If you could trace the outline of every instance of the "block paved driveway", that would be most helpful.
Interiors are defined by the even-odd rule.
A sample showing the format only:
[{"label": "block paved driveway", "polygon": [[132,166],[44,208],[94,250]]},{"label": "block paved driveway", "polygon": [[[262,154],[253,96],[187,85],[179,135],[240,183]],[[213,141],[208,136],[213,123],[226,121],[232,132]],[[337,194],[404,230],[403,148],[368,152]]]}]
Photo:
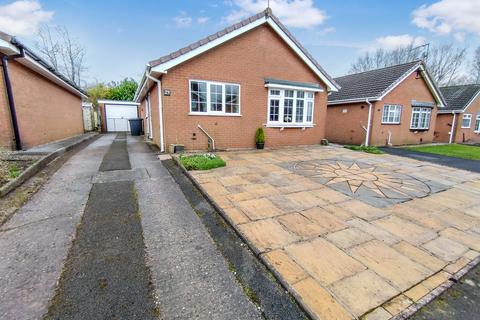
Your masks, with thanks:
[{"label": "block paved driveway", "polygon": [[374,155],[352,151],[338,147],[306,146],[273,150],[220,153],[227,162],[227,167],[204,172],[192,171],[194,178],[237,230],[313,317],[324,319],[350,319],[364,316],[368,319],[388,319],[424,301],[441,285],[466,266],[476,263],[480,254],[480,174],[390,155]]}]

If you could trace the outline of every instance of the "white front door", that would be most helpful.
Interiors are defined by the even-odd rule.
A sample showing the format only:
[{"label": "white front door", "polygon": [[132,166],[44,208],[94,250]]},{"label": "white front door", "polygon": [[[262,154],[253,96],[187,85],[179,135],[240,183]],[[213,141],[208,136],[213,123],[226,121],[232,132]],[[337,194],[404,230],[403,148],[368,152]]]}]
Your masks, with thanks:
[{"label": "white front door", "polygon": [[128,119],[134,118],[138,118],[137,106],[125,105],[105,105],[105,113],[107,132],[124,132],[130,130]]}]

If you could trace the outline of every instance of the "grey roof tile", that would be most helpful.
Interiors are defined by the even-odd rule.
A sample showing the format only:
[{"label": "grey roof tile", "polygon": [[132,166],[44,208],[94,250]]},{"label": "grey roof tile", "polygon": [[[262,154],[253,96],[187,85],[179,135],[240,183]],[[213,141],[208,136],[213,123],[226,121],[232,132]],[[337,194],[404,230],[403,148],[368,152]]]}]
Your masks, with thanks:
[{"label": "grey roof tile", "polygon": [[464,110],[470,102],[480,90],[480,84],[473,84],[469,85],[464,85],[441,87],[440,89],[445,98],[447,102],[447,106],[442,110]]},{"label": "grey roof tile", "polygon": [[407,63],[388,67],[340,77],[334,79],[341,87],[342,89],[329,95],[328,101],[333,102],[337,101],[355,99],[378,98],[391,87],[396,84],[399,79],[414,68],[421,65],[422,61],[415,61]]}]

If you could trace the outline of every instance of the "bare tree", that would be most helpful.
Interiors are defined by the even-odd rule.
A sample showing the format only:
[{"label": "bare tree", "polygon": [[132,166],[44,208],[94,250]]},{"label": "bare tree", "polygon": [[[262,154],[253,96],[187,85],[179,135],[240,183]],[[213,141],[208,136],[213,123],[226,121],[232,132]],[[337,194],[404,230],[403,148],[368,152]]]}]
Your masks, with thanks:
[{"label": "bare tree", "polygon": [[428,70],[434,79],[441,85],[448,85],[455,84],[456,82],[461,76],[459,72],[465,60],[467,51],[466,48],[455,48],[452,43],[444,45],[432,47],[430,53],[426,62]]},{"label": "bare tree", "polygon": [[473,79],[472,79],[474,83],[480,83],[480,45],[475,51],[472,66],[473,70],[472,71],[472,75]]},{"label": "bare tree", "polygon": [[358,58],[351,66],[350,73],[356,73],[413,61],[422,59],[426,62],[428,70],[434,79],[441,85],[448,85],[464,79],[460,75],[460,71],[466,56],[467,48],[458,48],[451,44],[429,47],[414,47],[412,45],[401,47],[391,50],[378,49],[373,52],[368,52]]},{"label": "bare tree", "polygon": [[57,26],[51,29],[48,25],[44,25],[38,32],[38,40],[35,44],[37,49],[52,66],[66,76],[72,82],[79,86],[81,85],[83,73],[87,70],[85,60],[86,50],[82,45],[78,43],[76,39],[72,38],[67,29],[63,26]]}]

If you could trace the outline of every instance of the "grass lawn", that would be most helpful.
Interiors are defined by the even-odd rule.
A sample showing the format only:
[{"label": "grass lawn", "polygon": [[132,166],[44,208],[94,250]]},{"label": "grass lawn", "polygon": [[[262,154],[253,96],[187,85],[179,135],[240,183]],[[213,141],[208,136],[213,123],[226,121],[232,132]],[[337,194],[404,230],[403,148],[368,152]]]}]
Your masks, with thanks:
[{"label": "grass lawn", "polygon": [[208,153],[209,154],[191,155],[182,155],[179,157],[180,161],[184,167],[188,170],[207,170],[225,166],[226,163],[221,157],[214,154]]},{"label": "grass lawn", "polygon": [[411,147],[407,147],[406,149],[414,151],[437,154],[465,159],[476,160],[480,160],[480,147],[476,146],[472,146],[457,144],[452,144],[448,145],[420,146]]},{"label": "grass lawn", "polygon": [[358,151],[362,151],[367,153],[378,154],[383,154],[384,152],[376,147],[374,146],[365,146],[349,145],[345,145],[344,147],[351,150]]}]

